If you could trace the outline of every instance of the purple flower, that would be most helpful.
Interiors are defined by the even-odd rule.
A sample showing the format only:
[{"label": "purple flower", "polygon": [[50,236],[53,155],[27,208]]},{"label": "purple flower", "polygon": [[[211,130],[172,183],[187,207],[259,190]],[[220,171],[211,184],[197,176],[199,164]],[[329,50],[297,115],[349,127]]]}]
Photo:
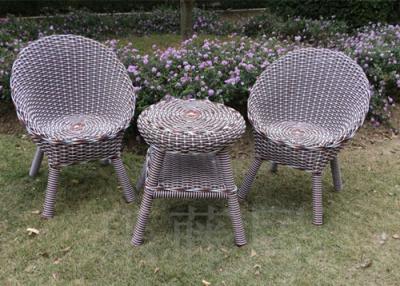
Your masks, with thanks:
[{"label": "purple flower", "polygon": [[133,73],[137,71],[137,66],[133,65],[129,65],[127,70],[128,70],[129,73]]},{"label": "purple flower", "polygon": [[234,77],[228,79],[224,81],[227,85],[228,84],[234,85],[240,81],[240,77],[238,76]]},{"label": "purple flower", "polygon": [[210,96],[210,97],[214,95],[215,93],[213,89],[209,89],[208,92],[208,96]]},{"label": "purple flower", "polygon": [[254,54],[255,53],[249,52],[248,52],[246,56],[250,58],[253,58]]},{"label": "purple flower", "polygon": [[185,75],[185,76],[180,79],[181,83],[183,84],[189,81],[190,80],[188,76]]}]

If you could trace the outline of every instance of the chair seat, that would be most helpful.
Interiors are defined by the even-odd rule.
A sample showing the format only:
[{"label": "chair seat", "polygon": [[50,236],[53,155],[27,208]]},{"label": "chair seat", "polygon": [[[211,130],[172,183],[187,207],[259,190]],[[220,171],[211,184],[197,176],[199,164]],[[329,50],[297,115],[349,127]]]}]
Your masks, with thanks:
[{"label": "chair seat", "polygon": [[294,121],[279,121],[268,125],[266,127],[265,133],[269,139],[279,143],[295,147],[320,147],[327,146],[334,142],[337,137],[335,133],[327,129],[315,124],[311,123]]},{"label": "chair seat", "polygon": [[61,116],[55,119],[46,121],[40,123],[38,128],[36,128],[44,139],[48,141],[57,142],[73,143],[74,142],[91,142],[91,141],[95,142],[107,138],[115,137],[118,131],[119,122],[110,118],[106,115],[80,114],[75,114],[73,115]]}]

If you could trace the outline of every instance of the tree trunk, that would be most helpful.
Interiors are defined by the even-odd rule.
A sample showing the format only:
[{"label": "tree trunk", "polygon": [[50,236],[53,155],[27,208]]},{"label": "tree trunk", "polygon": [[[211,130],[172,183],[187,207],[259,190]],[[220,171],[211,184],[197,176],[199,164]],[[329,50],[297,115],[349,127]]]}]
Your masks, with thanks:
[{"label": "tree trunk", "polygon": [[194,0],[180,0],[180,4],[181,24],[181,33],[182,37],[184,40],[189,38],[192,34],[192,28],[193,24],[192,22],[193,14]]}]

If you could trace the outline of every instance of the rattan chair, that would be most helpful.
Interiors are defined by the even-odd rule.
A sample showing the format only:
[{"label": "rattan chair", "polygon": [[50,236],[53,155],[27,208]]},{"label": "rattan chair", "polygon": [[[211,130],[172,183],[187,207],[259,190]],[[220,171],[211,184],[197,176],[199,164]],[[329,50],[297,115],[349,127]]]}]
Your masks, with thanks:
[{"label": "rattan chair", "polygon": [[239,191],[239,199],[244,199],[248,193],[257,172],[264,159],[273,162],[272,170],[276,170],[278,164],[286,165],[312,173],[313,223],[320,226],[323,222],[322,195],[322,187],[321,174],[325,166],[330,162],[335,189],[339,191],[342,185],[337,156],[344,143],[354,136],[355,132],[362,124],[369,108],[370,92],[370,85],[362,69],[351,59],[342,53],[325,49],[306,48],[291,52],[270,65],[260,76],[252,89],[248,103],[248,116],[254,130],[255,142],[255,158]]},{"label": "rattan chair", "polygon": [[79,36],[71,35],[55,35],[42,38],[33,42],[20,52],[12,68],[11,86],[12,96],[19,120],[24,124],[29,134],[38,147],[31,168],[30,175],[34,176],[38,172],[44,153],[48,156],[49,171],[47,187],[42,217],[49,218],[54,215],[54,206],[60,169],[62,166],[99,159],[110,158],[123,188],[126,201],[131,202],[134,198],[134,194],[120,156],[124,131],[129,125],[134,113],[135,101],[135,90],[125,68],[114,53],[105,46],[93,40]]}]

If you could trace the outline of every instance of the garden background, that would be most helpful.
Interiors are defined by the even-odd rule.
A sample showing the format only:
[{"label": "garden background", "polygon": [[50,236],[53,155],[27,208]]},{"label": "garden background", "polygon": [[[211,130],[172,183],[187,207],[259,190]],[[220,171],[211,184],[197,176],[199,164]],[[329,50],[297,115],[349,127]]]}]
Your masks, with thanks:
[{"label": "garden background", "polygon": [[[260,1],[251,4],[245,1],[196,1],[198,6],[206,9],[195,9],[193,31],[201,36],[199,40],[193,39],[178,45],[179,38],[175,37],[170,48],[169,42],[161,41],[161,46],[153,45],[139,51],[135,45],[141,45],[144,41],[132,42],[135,36],[162,34],[173,35],[179,33],[180,17],[177,1],[111,1],[104,5],[96,5],[97,1],[4,1],[0,15],[8,13],[43,15],[39,18],[29,19],[10,16],[1,19],[0,42],[0,101],[10,102],[9,80],[12,63],[18,53],[27,43],[42,36],[59,33],[79,34],[102,41],[115,50],[130,72],[134,85],[139,87],[137,116],[142,109],[167,95],[205,98],[222,101],[244,111],[249,89],[258,75],[269,63],[291,50],[306,46],[325,47],[342,51],[357,61],[364,69],[372,85],[373,94],[369,119],[376,124],[389,121],[391,107],[399,97],[400,79],[399,59],[400,55],[398,22],[400,17],[399,1]],[[237,14],[219,13],[210,8],[249,8],[266,6],[266,12],[259,12],[254,16],[241,17]],[[127,11],[136,9],[133,14],[120,14],[98,15],[92,11],[105,12]],[[162,3],[162,8],[156,8]]]},{"label": "garden background", "polygon": [[[215,285],[264,285],[265,280],[275,284],[310,285],[396,285],[400,279],[398,254],[400,249],[400,181],[400,150],[398,136],[400,117],[397,105],[400,99],[400,1],[319,1],[315,0],[293,1],[287,0],[197,1],[193,16],[193,36],[183,42],[179,34],[180,26],[179,1],[94,1],[64,0],[60,1],[0,1],[0,195],[0,284],[8,285],[71,284],[128,284],[140,281],[144,285],[207,285],[202,279]],[[146,245],[136,250],[130,250],[129,236],[137,214],[137,206],[127,206],[119,201],[115,179],[108,178],[112,168],[92,165],[74,166],[64,172],[57,204],[58,217],[49,222],[38,221],[37,211],[40,207],[46,183],[46,168],[37,179],[28,178],[27,174],[34,147],[17,121],[10,94],[9,83],[12,64],[18,54],[29,42],[44,36],[62,33],[78,34],[101,41],[115,51],[127,70],[137,91],[136,119],[143,109],[166,96],[190,98],[207,98],[232,106],[246,116],[246,105],[249,92],[257,77],[269,64],[290,51],[304,47],[322,47],[342,51],[358,62],[368,76],[373,94],[365,126],[341,156],[346,190],[340,194],[328,193],[325,197],[327,223],[322,229],[309,225],[310,202],[309,179],[297,171],[283,168],[278,175],[270,175],[265,167],[258,176],[249,201],[242,206],[251,244],[243,249],[234,249],[231,245],[228,218],[223,229],[216,229],[204,237],[195,236],[190,247],[174,236],[172,223],[168,213],[187,209],[187,202],[156,203]],[[138,175],[145,148],[135,129],[134,121],[126,136],[127,147],[124,155],[133,183]],[[232,150],[237,183],[241,182],[252,157],[252,138],[248,133]],[[26,227],[35,227],[41,231],[37,238],[26,235]],[[201,211],[208,210],[204,204],[198,202],[191,204]],[[328,175],[324,180],[324,188],[329,189],[330,181]],[[216,206],[221,212],[224,208],[222,203]]]}]

